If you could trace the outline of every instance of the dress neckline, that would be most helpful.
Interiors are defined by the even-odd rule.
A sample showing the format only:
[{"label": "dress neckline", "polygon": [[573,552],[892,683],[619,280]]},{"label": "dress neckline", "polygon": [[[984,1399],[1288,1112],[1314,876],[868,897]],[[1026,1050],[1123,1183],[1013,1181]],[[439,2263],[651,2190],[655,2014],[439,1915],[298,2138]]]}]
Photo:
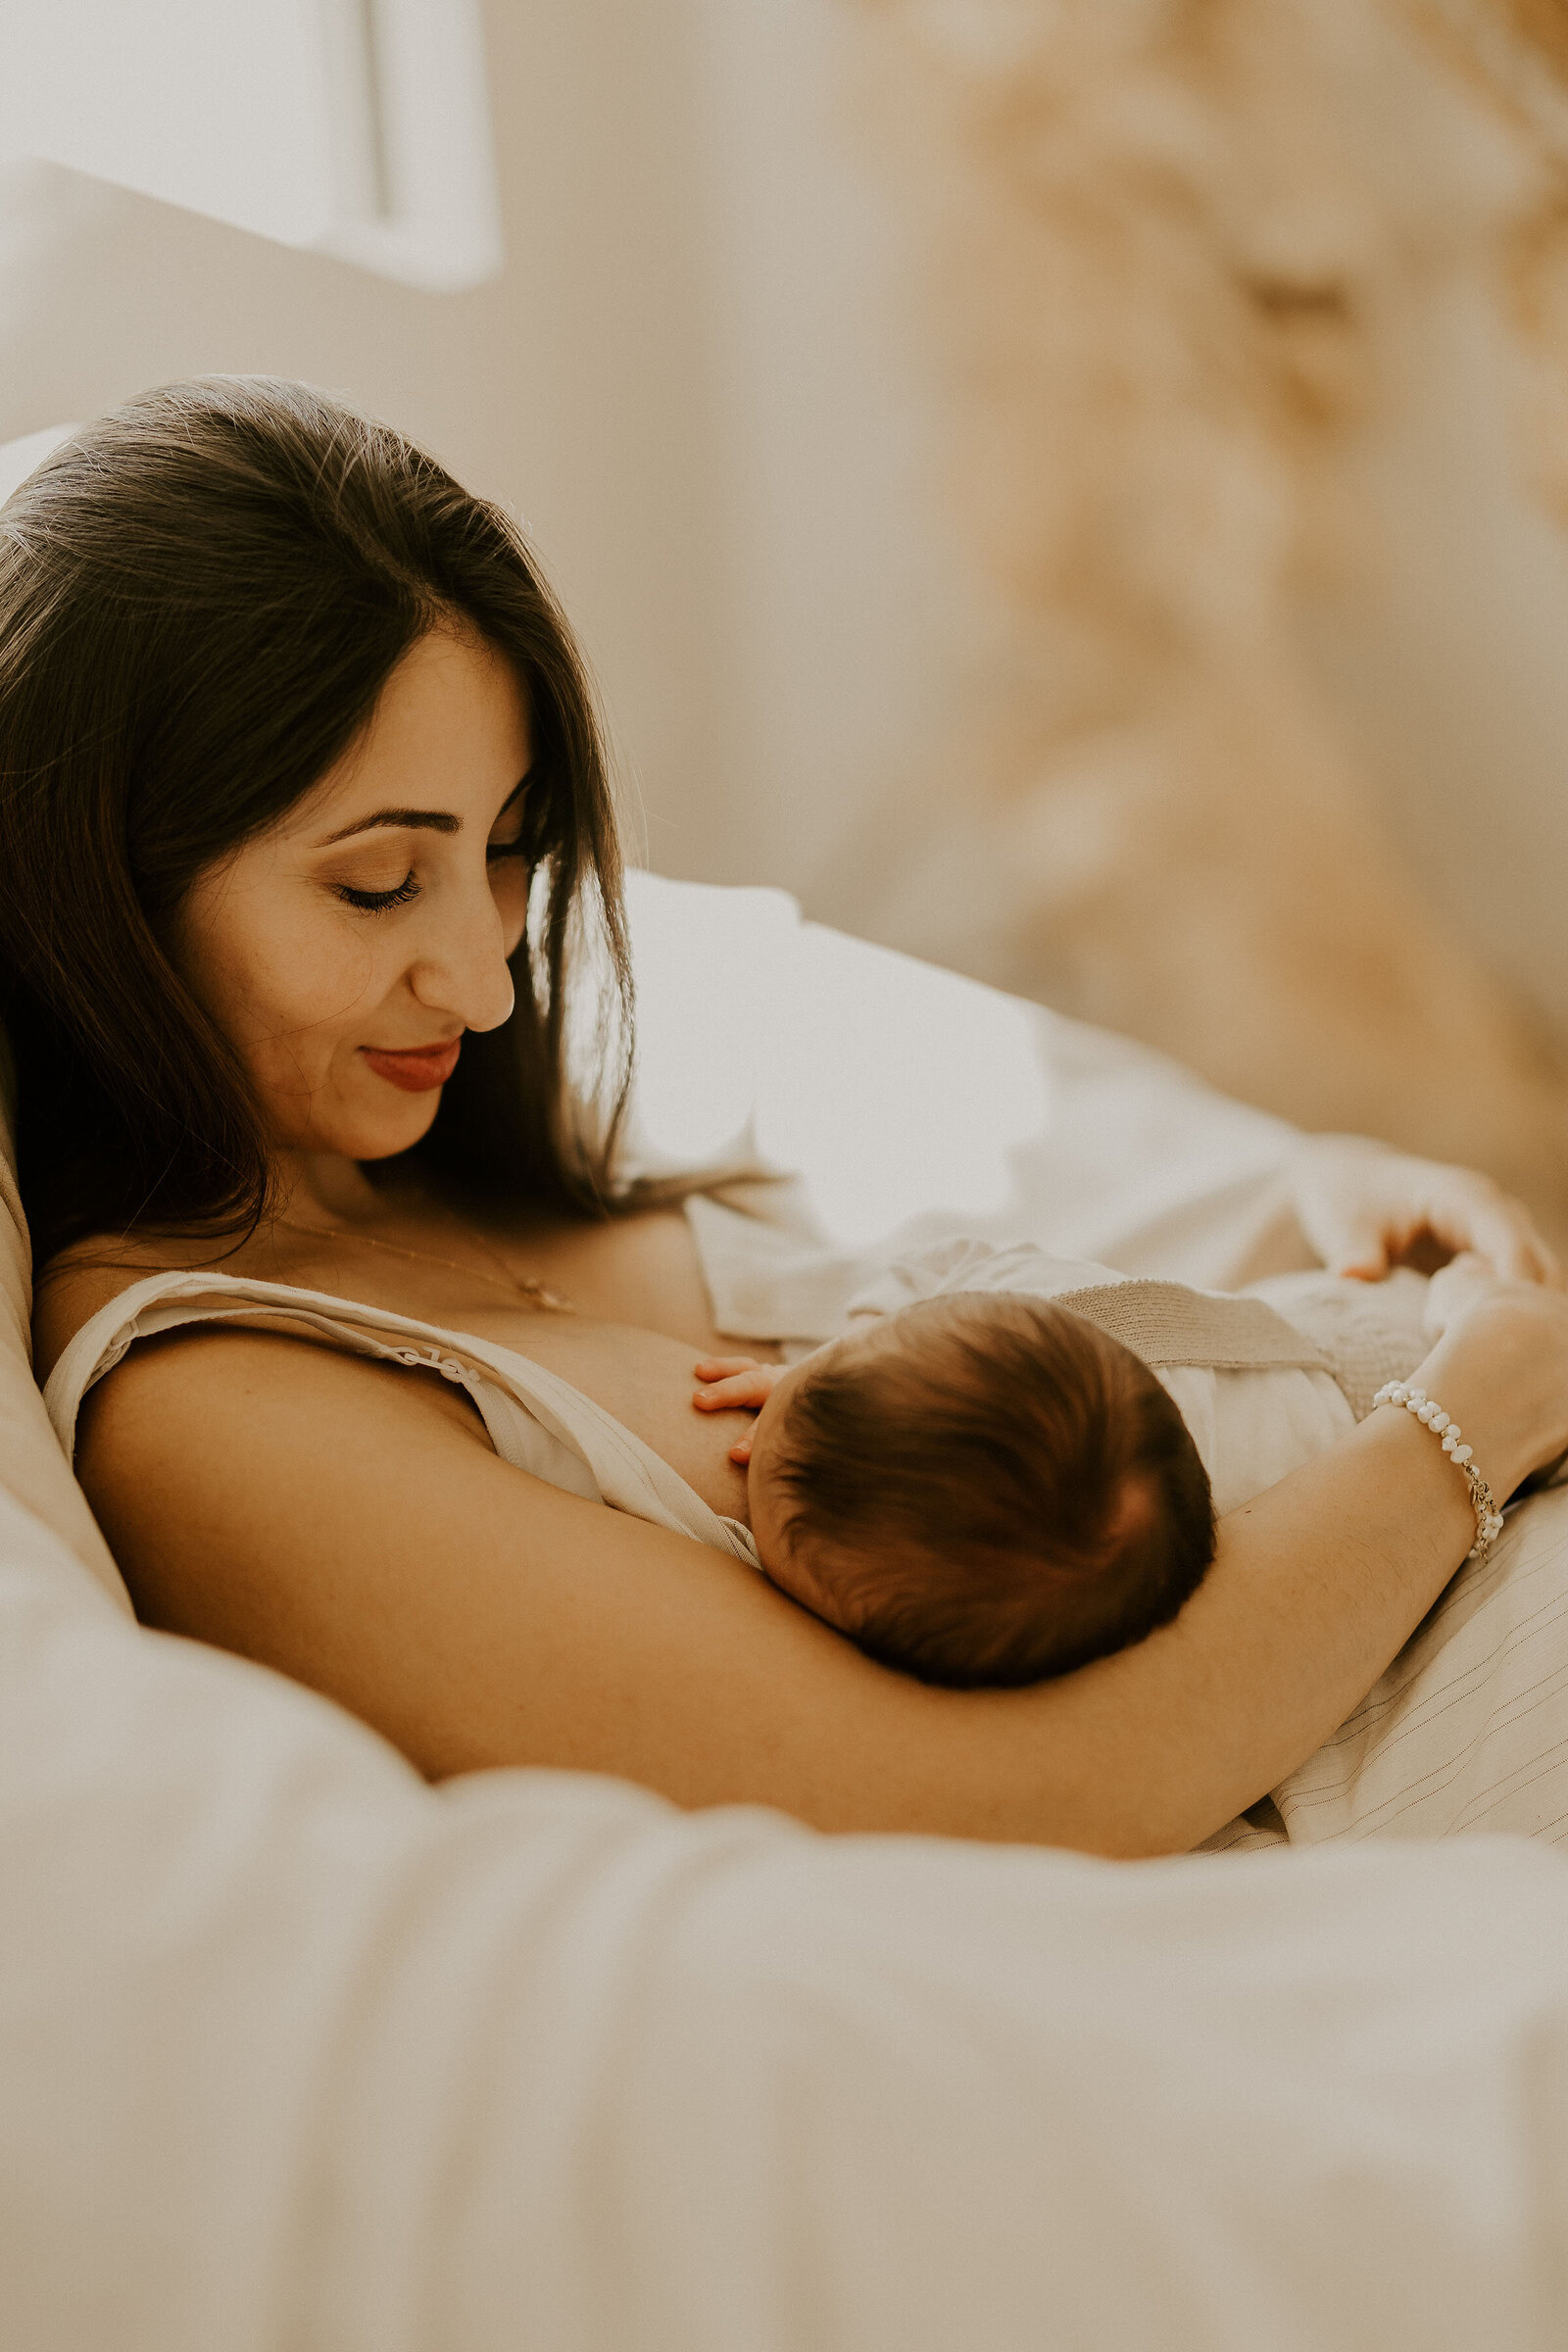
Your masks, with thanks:
[{"label": "dress neckline", "polygon": [[597,1482],[601,1500],[667,1527],[758,1566],[755,1543],[742,1523],[714,1510],[661,1454],[584,1391],[506,1344],[324,1292],[207,1269],[162,1269],[125,1288],[83,1324],[61,1353],[44,1387],[45,1402],[69,1459],[73,1454],[75,1422],[82,1398],[93,1384],[120,1363],[137,1338],[209,1317],[165,1313],[167,1306],[224,1297],[275,1308],[359,1345],[364,1351],[433,1371],[469,1388],[495,1440],[492,1418],[473,1386],[488,1384],[585,1462]]}]

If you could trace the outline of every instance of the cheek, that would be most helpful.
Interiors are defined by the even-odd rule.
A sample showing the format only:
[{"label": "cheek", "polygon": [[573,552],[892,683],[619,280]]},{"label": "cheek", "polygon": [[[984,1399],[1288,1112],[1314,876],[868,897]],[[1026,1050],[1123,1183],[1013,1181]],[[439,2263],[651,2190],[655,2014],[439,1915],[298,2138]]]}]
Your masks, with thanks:
[{"label": "cheek", "polygon": [[267,890],[235,888],[193,903],[182,922],[177,960],[187,983],[260,1079],[280,1061],[318,1071],[326,1067],[346,1029],[378,1002],[378,957],[374,939],[272,902]]}]

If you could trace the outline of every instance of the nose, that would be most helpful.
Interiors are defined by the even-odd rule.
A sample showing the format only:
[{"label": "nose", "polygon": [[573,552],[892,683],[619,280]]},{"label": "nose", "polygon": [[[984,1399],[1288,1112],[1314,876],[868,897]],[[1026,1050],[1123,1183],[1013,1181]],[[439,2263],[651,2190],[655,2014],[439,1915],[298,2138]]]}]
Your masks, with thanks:
[{"label": "nose", "polygon": [[481,1032],[499,1027],[512,1015],[515,994],[507,956],[507,939],[500,911],[488,886],[482,882],[477,892],[465,893],[461,903],[448,902],[422,941],[408,977],[416,999],[430,1011],[457,1016],[466,1028]]}]

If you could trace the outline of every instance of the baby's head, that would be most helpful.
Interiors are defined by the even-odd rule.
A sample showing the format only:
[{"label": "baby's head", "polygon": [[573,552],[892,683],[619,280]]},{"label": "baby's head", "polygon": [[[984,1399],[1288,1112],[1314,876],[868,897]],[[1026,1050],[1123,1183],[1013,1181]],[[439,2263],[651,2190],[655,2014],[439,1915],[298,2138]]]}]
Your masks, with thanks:
[{"label": "baby's head", "polygon": [[956,1687],[1028,1684],[1063,1673],[1128,1644],[1173,1618],[1213,1558],[1214,1523],[1208,1479],[1174,1401],[1139,1357],[1070,1310],[1018,1294],[956,1294],[924,1301],[815,1352],[781,1380],[757,1422],[749,1480],[753,1530],[768,1577],[877,1658],[928,1682]]}]

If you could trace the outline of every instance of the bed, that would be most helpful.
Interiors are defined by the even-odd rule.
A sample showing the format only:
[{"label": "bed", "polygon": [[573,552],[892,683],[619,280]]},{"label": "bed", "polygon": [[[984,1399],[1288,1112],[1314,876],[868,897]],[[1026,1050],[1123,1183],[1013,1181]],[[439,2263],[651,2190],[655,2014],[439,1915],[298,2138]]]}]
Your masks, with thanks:
[{"label": "bed", "polygon": [[[1568,2257],[1568,1875],[1562,1870],[1565,1498],[1548,1494],[1515,1514],[1491,1565],[1465,1575],[1337,1740],[1215,1845],[1241,1849],[1136,1867],[924,1838],[825,1838],[756,1809],[688,1816],[624,1784],[543,1771],[483,1774],[432,1791],[362,1725],[261,1668],[134,1627],[112,1562],[55,1443],[25,1362],[26,1256],[10,1170],[0,1177],[0,2335],[29,2350],[469,2352],[523,2343],[563,2352],[909,2352],[974,2346],[1533,2346],[1558,2337]],[[1295,1248],[1278,1184],[1291,1131],[1207,1092],[1161,1058],[802,921],[789,900],[634,878],[632,908],[646,1045],[625,1172],[652,1184],[697,1169],[810,1285],[833,1284],[898,1231],[1021,1231],[1074,1252],[1216,1282]],[[748,989],[719,999],[699,978],[732,951]]]}]

